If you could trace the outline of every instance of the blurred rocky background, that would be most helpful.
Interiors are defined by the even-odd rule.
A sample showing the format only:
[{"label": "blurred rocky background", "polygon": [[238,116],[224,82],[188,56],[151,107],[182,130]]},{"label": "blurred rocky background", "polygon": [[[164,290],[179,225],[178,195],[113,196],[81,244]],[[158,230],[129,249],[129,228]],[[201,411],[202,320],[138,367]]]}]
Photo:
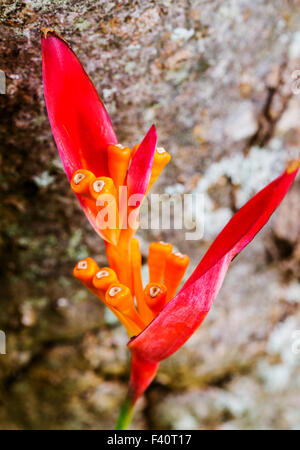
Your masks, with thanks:
[{"label": "blurred rocky background", "polygon": [[[172,160],[152,192],[203,193],[205,200],[205,232],[200,241],[186,241],[182,230],[140,231],[145,257],[149,241],[160,239],[169,241],[192,257],[191,271],[218,232],[237,209],[260,188],[280,173],[286,162],[300,151],[300,84],[295,71],[300,70],[300,2],[296,0],[162,0],[158,1],[50,0],[1,0],[0,68],[6,76],[6,94],[0,94],[1,193],[0,234],[1,269],[0,329],[6,333],[6,354],[0,354],[0,429],[85,429],[112,428],[125,393],[129,372],[129,355],[126,348],[127,335],[97,300],[72,277],[72,268],[80,258],[90,255],[101,264],[105,264],[104,246],[89,226],[68,186],[50,130],[42,90],[40,46],[41,26],[53,27],[67,39],[80,58],[106,104],[121,143],[132,145],[139,142],[153,121],[157,126],[160,144],[172,154]],[[300,358],[299,354],[300,312],[300,183],[298,179],[277,213],[255,240],[233,263],[217,300],[203,325],[183,348],[162,364],[157,378],[139,404],[132,428],[215,429],[300,428]]]}]

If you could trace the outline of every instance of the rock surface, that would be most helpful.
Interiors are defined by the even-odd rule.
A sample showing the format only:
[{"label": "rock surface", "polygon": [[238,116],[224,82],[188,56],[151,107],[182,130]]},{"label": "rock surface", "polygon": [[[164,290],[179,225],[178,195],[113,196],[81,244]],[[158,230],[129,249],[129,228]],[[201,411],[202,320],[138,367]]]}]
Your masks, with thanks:
[{"label": "rock surface", "polygon": [[[6,94],[0,94],[1,192],[0,237],[1,271],[0,329],[6,333],[6,355],[0,353],[0,429],[75,429],[112,428],[126,389],[129,366],[125,332],[110,317],[99,302],[72,278],[72,268],[78,259],[90,255],[103,265],[106,261],[103,244],[90,228],[70,191],[51,135],[42,92],[40,47],[40,30],[43,25],[54,28],[68,40],[80,58],[107,106],[120,141],[129,145],[139,142],[152,123],[157,125],[160,145],[172,153],[172,160],[153,192],[203,193],[205,202],[205,225],[203,238],[198,241],[183,240],[183,230],[140,231],[145,255],[149,241],[159,239],[171,242],[192,258],[191,271],[213,238],[231,216],[252,194],[280,173],[286,161],[299,152],[300,91],[295,71],[300,69],[299,1],[201,0],[180,0],[103,2],[99,0],[26,0],[3,0],[0,6],[0,67],[6,78]],[[140,403],[132,427],[137,428],[218,428],[222,429],[261,428],[299,428],[300,375],[299,339],[300,329],[300,244],[299,207],[300,183],[298,179],[282,206],[256,240],[234,261],[215,305],[201,328],[180,351],[162,364],[157,378]]]}]

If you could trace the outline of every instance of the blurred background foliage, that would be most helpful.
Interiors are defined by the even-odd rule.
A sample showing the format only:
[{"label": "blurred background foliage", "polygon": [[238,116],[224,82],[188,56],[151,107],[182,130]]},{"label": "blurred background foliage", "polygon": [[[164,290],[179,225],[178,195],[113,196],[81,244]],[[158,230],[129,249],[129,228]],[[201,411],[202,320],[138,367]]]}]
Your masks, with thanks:
[{"label": "blurred background foliage", "polygon": [[[149,241],[168,240],[191,257],[191,271],[218,232],[235,211],[260,188],[278,175],[287,160],[299,152],[300,96],[293,94],[291,73],[300,68],[300,3],[296,0],[211,0],[111,1],[93,0],[3,0],[0,6],[0,69],[6,73],[7,93],[0,96],[1,181],[0,186],[0,236],[1,270],[0,327],[7,335],[7,355],[0,355],[0,428],[5,429],[73,429],[112,428],[126,389],[129,367],[126,333],[97,300],[72,277],[72,269],[77,260],[88,255],[94,257],[100,265],[106,263],[103,244],[89,226],[68,186],[50,130],[42,90],[40,46],[41,26],[53,27],[67,39],[81,60],[108,108],[120,142],[131,146],[139,142],[153,121],[157,126],[160,144],[172,154],[172,160],[152,192],[202,192],[205,196],[205,234],[201,241],[185,241],[180,230],[139,232],[145,259]],[[202,327],[181,350],[162,364],[158,376],[139,404],[133,427],[182,429],[215,428],[299,428],[300,378],[300,358],[291,351],[295,332],[300,329],[300,184],[298,180],[271,222],[233,263],[217,300]]]}]

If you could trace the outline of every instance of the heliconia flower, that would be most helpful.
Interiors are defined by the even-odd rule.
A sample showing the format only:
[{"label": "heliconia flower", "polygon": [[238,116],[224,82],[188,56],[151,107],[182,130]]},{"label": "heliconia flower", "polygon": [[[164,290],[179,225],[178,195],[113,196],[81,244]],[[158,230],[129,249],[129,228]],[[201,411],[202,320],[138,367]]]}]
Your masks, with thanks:
[{"label": "heliconia flower", "polygon": [[[173,250],[172,244],[161,242],[150,243],[148,256],[149,282],[144,288],[141,275],[142,260],[138,241],[134,236],[137,226],[136,219],[141,201],[170,159],[170,155],[162,148],[156,148],[157,138],[155,127],[151,127],[140,145],[131,149],[118,143],[107,113],[92,84],[75,55],[64,40],[52,30],[44,29],[42,40],[43,76],[46,102],[52,130],[71,186],[93,226],[106,242],[106,250],[109,266],[100,268],[92,258],[86,258],[75,265],[74,275],[114,313],[125,327],[130,337],[128,347],[132,354],[129,390],[118,421],[117,429],[125,428],[130,420],[134,405],[154,378],[160,362],[178,350],[200,325],[208,313],[221,287],[231,261],[255,236],[266,223],[288,191],[299,169],[300,159],[290,163],[283,173],[246,203],[233,217],[217,237],[190,277],[176,295],[189,263],[189,257]],[[100,218],[108,212],[114,217],[113,225],[105,228]],[[131,203],[131,196],[139,196],[140,200],[135,204]]]}]

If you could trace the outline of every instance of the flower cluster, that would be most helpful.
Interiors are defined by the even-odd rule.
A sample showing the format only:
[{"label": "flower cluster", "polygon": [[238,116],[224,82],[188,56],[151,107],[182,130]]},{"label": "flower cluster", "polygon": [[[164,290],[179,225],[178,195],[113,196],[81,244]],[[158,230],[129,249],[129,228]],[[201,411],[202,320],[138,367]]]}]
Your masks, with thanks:
[{"label": "flower cluster", "polygon": [[[180,284],[189,263],[189,257],[173,250],[171,244],[163,242],[154,242],[150,244],[148,260],[149,274],[149,282],[144,289],[141,273],[142,259],[138,239],[134,238],[134,234],[138,227],[137,217],[139,208],[144,196],[149,190],[171,158],[163,148],[155,148],[156,134],[154,125],[149,131],[141,144],[131,149],[120,144],[112,144],[107,146],[107,156],[109,173],[110,177],[96,177],[90,170],[82,169],[76,170],[71,179],[71,189],[78,195],[85,199],[95,218],[95,223],[98,233],[106,241],[106,252],[110,267],[99,268],[95,261],[90,257],[78,262],[74,270],[74,275],[112,310],[127,330],[130,337],[138,335],[160,312],[164,307],[174,296]],[[139,166],[145,164],[141,157],[149,156],[153,147],[155,149],[153,163],[149,165],[149,181],[142,186],[135,186],[135,180],[141,180],[144,176],[137,177],[137,158]]]},{"label": "flower cluster", "polygon": [[171,158],[164,149],[157,147],[157,134],[153,125],[140,144],[132,149],[119,144],[108,115],[95,89],[76,56],[65,41],[51,29],[43,29],[42,52],[44,92],[51,127],[67,176],[85,214],[97,233],[105,240],[107,257],[110,267],[98,267],[93,259],[87,258],[77,263],[73,274],[110,308],[126,328],[131,338],[128,344],[131,354],[131,374],[128,395],[123,406],[117,427],[124,428],[128,425],[135,402],[150,384],[156,374],[159,363],[180,348],[200,325],[209,311],[221,287],[231,261],[255,236],[266,223],[288,191],[299,169],[300,160],[292,162],[282,174],[253,197],[237,212],[217,237],[190,277],[177,293],[178,288],[189,262],[188,256],[172,251],[171,244],[160,242],[150,244],[148,260],[150,282],[144,289],[141,276],[141,255],[138,241],[134,236],[138,223],[138,211],[144,197]]}]

